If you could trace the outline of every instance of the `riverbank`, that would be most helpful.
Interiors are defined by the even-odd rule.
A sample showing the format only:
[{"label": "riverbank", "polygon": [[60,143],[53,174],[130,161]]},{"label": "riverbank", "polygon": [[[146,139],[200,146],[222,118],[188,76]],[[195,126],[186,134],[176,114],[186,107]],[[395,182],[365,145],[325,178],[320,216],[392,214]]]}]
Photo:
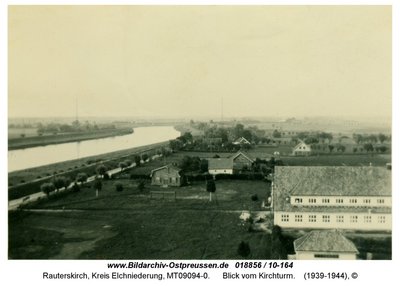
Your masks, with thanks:
[{"label": "riverbank", "polygon": [[86,132],[67,133],[54,135],[50,135],[38,136],[22,138],[10,138],[8,141],[8,150],[14,150],[35,147],[48,145],[74,142],[104,138],[124,135],[133,133],[133,128],[119,128],[117,129],[113,129],[101,130]]},{"label": "riverbank", "polygon": [[83,172],[90,176],[96,174],[96,167],[100,164],[104,164],[110,169],[117,167],[120,162],[126,160],[134,161],[134,156],[139,155],[146,154],[150,156],[161,152],[161,149],[169,147],[169,141],[166,141],[158,143],[112,152],[83,158],[79,159],[66,161],[38,167],[11,172],[8,175],[8,199],[10,200],[15,199],[38,192],[43,183],[51,181],[55,175],[60,176],[68,177],[74,180],[77,174]]}]

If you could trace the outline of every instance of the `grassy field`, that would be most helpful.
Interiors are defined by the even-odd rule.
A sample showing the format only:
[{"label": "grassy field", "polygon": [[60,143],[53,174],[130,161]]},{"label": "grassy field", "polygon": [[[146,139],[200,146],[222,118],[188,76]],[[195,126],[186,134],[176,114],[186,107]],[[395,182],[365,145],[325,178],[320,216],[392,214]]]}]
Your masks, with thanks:
[{"label": "grassy field", "polygon": [[[136,181],[128,180],[119,180],[124,186],[124,192],[117,193],[114,187],[115,181],[105,181],[98,199],[93,189],[85,188],[77,193],[61,194],[47,200],[42,200],[33,206],[38,212],[15,212],[9,214],[9,257],[13,259],[43,259],[47,258],[94,259],[240,259],[237,253],[237,247],[242,240],[250,243],[251,253],[247,258],[254,259],[269,259],[269,234],[264,232],[248,232],[248,224],[239,218],[243,210],[255,213],[261,209],[261,199],[265,198],[270,186],[263,182],[235,181],[216,181],[217,191],[212,203],[208,201],[208,194],[205,190],[205,183],[199,183],[186,187],[164,189],[148,185],[143,193],[138,190]],[[177,191],[177,200],[172,197],[150,199],[149,192],[157,190]],[[252,194],[257,194],[260,199],[256,201],[251,200]]]},{"label": "grassy field", "polygon": [[8,139],[11,139],[22,138],[21,135],[22,134],[26,135],[24,136],[27,137],[34,137],[38,135],[37,132],[37,128],[8,128]]}]

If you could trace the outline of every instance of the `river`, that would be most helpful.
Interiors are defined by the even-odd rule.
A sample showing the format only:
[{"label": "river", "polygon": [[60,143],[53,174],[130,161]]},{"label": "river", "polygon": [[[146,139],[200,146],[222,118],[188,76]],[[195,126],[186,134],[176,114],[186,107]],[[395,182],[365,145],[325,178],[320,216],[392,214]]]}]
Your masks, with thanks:
[{"label": "river", "polygon": [[31,168],[64,161],[82,158],[126,149],[148,145],[174,139],[181,134],[171,126],[152,126],[150,127],[141,127],[135,128],[132,134],[84,141],[50,145],[14,150],[8,151],[8,172]]}]

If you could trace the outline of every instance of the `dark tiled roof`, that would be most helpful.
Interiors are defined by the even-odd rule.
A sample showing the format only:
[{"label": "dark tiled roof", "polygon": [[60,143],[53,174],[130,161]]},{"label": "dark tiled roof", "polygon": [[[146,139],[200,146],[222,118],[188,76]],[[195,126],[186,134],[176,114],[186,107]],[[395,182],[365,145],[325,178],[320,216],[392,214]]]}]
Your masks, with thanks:
[{"label": "dark tiled roof", "polygon": [[[283,211],[313,211],[322,212],[346,210],[349,212],[350,208],[330,207],[312,207],[290,206],[290,197],[294,195],[299,196],[391,196],[391,172],[383,167],[347,167],[342,166],[338,167],[314,167],[298,166],[294,167],[282,166],[276,166],[274,178],[274,206],[275,210]],[[374,208],[373,212],[387,212],[390,208]],[[351,208],[355,211],[364,208]]]},{"label": "dark tiled roof", "polygon": [[232,169],[233,167],[233,163],[232,158],[212,158],[208,160],[209,162],[209,167],[208,165],[209,170],[212,169]]},{"label": "dark tiled roof", "polygon": [[303,236],[294,241],[294,248],[296,252],[299,251],[325,252],[344,253],[358,253],[358,251],[354,244],[344,236],[337,230],[321,231],[314,230]]}]

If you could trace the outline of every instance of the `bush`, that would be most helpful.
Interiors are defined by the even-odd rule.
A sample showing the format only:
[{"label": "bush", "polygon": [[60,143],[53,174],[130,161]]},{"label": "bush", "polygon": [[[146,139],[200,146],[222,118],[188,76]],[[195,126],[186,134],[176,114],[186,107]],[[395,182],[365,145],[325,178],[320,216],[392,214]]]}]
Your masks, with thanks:
[{"label": "bush", "polygon": [[251,251],[250,252],[250,247],[248,242],[241,241],[238,247],[237,252],[240,256],[245,257],[249,256],[249,255]]},{"label": "bush", "polygon": [[118,192],[122,192],[123,190],[123,185],[121,183],[117,183],[115,186],[116,191]]},{"label": "bush", "polygon": [[80,188],[78,184],[77,183],[73,183],[75,184],[72,186],[72,191],[75,192],[79,192],[80,190]]},{"label": "bush", "polygon": [[109,174],[107,173],[106,172],[103,176],[103,177],[105,180],[109,180],[110,178]]},{"label": "bush", "polygon": [[254,201],[258,201],[258,195],[257,194],[253,194],[251,197],[251,200]]}]

